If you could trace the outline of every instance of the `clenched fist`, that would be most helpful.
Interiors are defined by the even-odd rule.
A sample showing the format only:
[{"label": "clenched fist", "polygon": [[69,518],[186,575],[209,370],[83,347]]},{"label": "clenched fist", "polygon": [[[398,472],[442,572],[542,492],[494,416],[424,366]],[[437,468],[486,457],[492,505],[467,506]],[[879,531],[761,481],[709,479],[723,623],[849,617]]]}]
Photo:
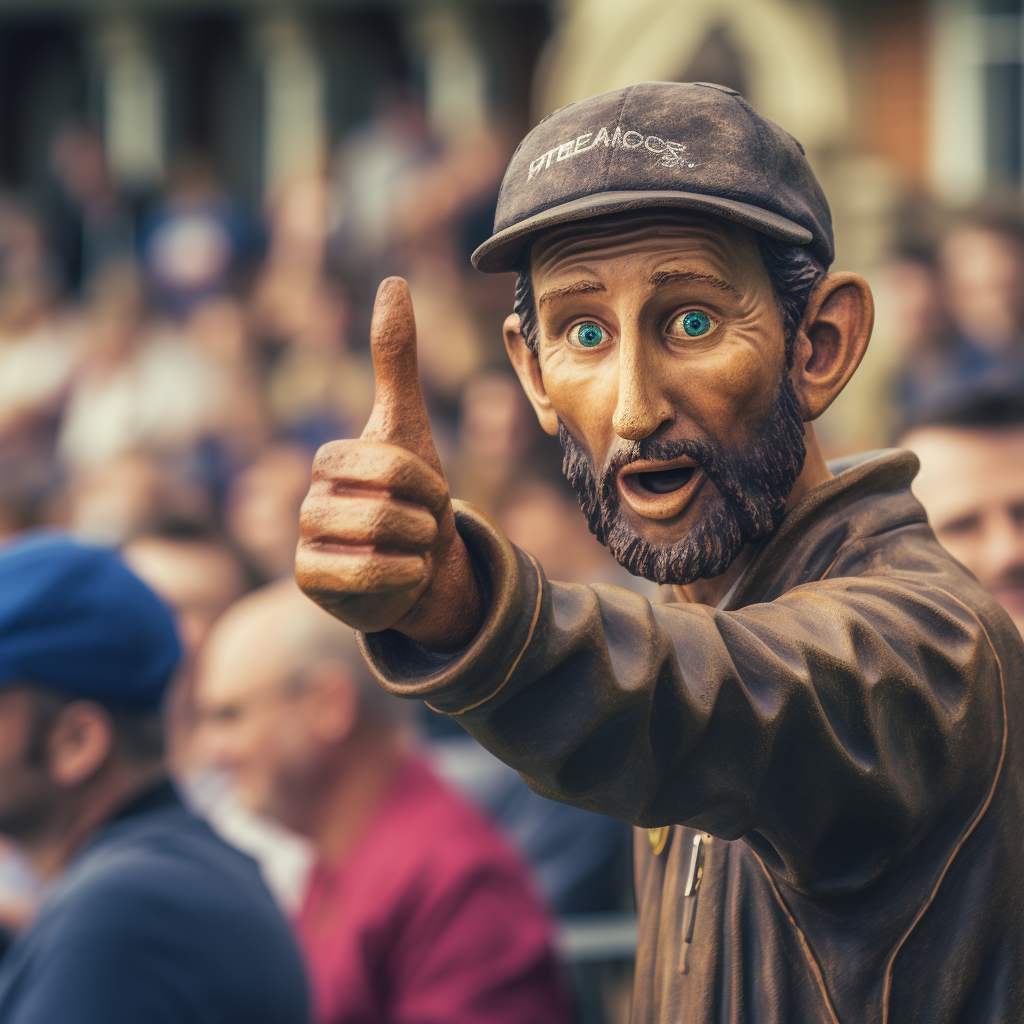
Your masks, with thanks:
[{"label": "clenched fist", "polygon": [[371,346],[376,382],[374,407],[360,439],[329,442],[319,450],[314,461],[311,487],[300,512],[300,539],[296,556],[296,577],[300,589],[337,618],[366,633],[392,627],[435,649],[458,649],[475,634],[481,619],[481,600],[466,548],[457,531],[448,488],[433,440],[418,373],[415,324],[409,289],[403,278],[387,278],[378,288],[371,327]]}]

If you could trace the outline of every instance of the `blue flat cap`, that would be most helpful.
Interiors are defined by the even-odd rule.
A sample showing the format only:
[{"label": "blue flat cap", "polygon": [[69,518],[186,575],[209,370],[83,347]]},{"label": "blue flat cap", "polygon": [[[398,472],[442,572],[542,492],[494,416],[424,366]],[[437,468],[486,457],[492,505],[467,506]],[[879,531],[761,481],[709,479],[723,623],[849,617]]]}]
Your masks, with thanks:
[{"label": "blue flat cap", "polygon": [[0,685],[37,682],[90,700],[142,710],[156,710],[182,653],[170,611],[110,550],[81,544],[61,534],[49,531],[32,533],[0,547]]}]

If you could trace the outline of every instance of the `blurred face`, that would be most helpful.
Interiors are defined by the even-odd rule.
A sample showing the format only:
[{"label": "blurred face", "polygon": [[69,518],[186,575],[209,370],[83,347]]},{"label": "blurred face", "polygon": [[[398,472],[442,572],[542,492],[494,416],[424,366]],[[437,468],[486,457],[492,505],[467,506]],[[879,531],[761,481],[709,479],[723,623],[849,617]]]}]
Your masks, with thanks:
[{"label": "blurred face", "polygon": [[292,573],[298,537],[298,520],[300,506],[309,488],[312,457],[306,450],[281,446],[269,449],[234,482],[228,504],[228,519],[232,535],[256,567],[269,579],[276,579]]},{"label": "blurred face", "polygon": [[521,456],[524,445],[530,438],[529,423],[530,409],[516,380],[506,375],[485,374],[470,382],[464,390],[461,399],[460,443],[465,450],[480,460],[505,464]]},{"label": "blurred face", "polygon": [[803,425],[786,365],[783,322],[752,232],[714,219],[661,212],[580,231],[579,224],[551,232],[534,251],[532,267],[540,334],[538,358],[544,388],[559,421],[567,476],[577,491],[592,530],[628,570],[661,583],[684,584],[723,573],[745,544],[767,535],[777,526],[804,460]]},{"label": "blurred face", "polygon": [[30,842],[45,824],[60,792],[49,777],[42,762],[42,752],[36,749],[38,741],[31,693],[26,687],[0,687],[0,833],[19,842]]},{"label": "blurred face", "polygon": [[241,566],[229,550],[212,542],[164,539],[157,537],[143,537],[125,546],[124,555],[127,564],[174,609],[181,639],[187,651],[194,655],[217,617],[245,590],[245,580]]},{"label": "blurred face", "polygon": [[901,442],[920,457],[922,468],[912,488],[924,506],[939,541],[1001,602],[1024,633],[1024,427],[1001,430],[942,427],[931,427],[914,430]]},{"label": "blurred face", "polygon": [[241,803],[251,810],[270,817],[295,830],[304,831],[301,811],[318,775],[318,740],[307,715],[305,693],[298,681],[290,677],[264,636],[250,627],[215,631],[202,658],[195,697],[200,726],[200,746],[209,764],[228,772]]},{"label": "blurred face", "polygon": [[969,226],[953,231],[943,245],[941,254],[944,291],[951,316],[960,334],[984,346],[999,348],[1015,340],[1020,327],[1024,302],[1024,252],[1019,242],[1011,235],[979,226]]}]

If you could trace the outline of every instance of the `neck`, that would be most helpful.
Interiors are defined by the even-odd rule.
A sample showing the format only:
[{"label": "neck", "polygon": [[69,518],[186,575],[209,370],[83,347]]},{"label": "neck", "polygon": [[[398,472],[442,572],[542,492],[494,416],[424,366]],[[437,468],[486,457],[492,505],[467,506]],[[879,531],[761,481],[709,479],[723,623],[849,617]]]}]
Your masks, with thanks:
[{"label": "neck", "polygon": [[[684,586],[672,586],[677,603],[696,603],[713,606],[719,604],[748,567],[758,545],[746,545],[724,573],[712,579],[701,579]],[[803,467],[788,498],[785,509],[787,513],[811,490],[830,479],[834,476],[829,469],[812,424],[808,423],[805,427],[806,454]]]},{"label": "neck", "polygon": [[22,845],[40,879],[50,880],[64,871],[78,852],[99,828],[139,794],[167,776],[163,764],[158,764],[145,769],[119,765],[108,765],[86,783],[67,795],[67,799],[55,812],[47,827],[34,837],[23,840]]},{"label": "neck", "polygon": [[303,831],[312,842],[320,860],[326,863],[337,862],[346,856],[383,800],[396,773],[409,754],[409,747],[403,734],[396,730],[370,729],[364,725],[357,734],[349,737],[340,748],[328,775],[307,815],[309,824]]}]

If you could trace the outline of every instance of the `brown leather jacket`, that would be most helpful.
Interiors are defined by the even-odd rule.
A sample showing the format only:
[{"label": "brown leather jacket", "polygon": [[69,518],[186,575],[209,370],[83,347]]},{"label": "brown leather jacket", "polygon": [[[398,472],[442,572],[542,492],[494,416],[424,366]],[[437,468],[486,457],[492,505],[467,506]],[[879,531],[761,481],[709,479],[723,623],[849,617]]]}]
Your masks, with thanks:
[{"label": "brown leather jacket", "polygon": [[486,585],[488,616],[475,641],[454,659],[439,658],[392,631],[366,635],[363,649],[381,682],[395,693],[421,697],[451,715],[544,795],[626,820],[645,829],[671,825],[657,854],[641,830],[636,841],[640,933],[633,1015],[634,1022],[987,1024],[1024,1021],[1024,645],[1009,618],[978,582],[939,546],[909,488],[918,460],[908,452],[883,452],[833,465],[836,477],[805,496],[763,546],[724,607],[652,604],[621,588],[552,583],[481,514],[463,506],[457,519]]}]

